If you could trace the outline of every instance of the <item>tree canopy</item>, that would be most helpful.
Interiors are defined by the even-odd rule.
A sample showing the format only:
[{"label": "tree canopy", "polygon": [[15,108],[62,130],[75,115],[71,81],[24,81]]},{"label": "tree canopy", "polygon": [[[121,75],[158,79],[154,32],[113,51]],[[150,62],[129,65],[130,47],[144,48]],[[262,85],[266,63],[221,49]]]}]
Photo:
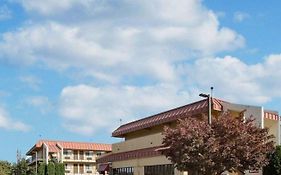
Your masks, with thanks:
[{"label": "tree canopy", "polygon": [[273,151],[274,147],[273,136],[268,134],[268,128],[263,129],[255,125],[253,117],[244,121],[236,118],[229,113],[224,113],[217,118],[213,117],[212,123],[210,126],[207,121],[200,120],[194,117],[188,117],[185,119],[179,120],[176,128],[166,127],[164,129],[163,136],[164,134],[163,145],[166,148],[161,151],[171,162],[175,164],[176,168],[181,171],[188,171],[191,173],[198,173],[204,175],[215,175],[220,174],[225,171],[233,172],[234,171],[256,170],[260,169],[268,164],[268,159],[267,154]]},{"label": "tree canopy", "polygon": [[12,166],[9,162],[5,161],[0,161],[0,175],[10,175],[12,171]]}]

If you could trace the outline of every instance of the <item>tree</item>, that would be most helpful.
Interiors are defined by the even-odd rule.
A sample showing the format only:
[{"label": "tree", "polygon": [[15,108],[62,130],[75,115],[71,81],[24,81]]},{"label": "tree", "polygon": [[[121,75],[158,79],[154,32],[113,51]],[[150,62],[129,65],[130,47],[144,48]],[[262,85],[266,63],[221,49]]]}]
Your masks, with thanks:
[{"label": "tree", "polygon": [[29,170],[29,168],[27,163],[25,159],[26,158],[22,158],[20,159],[19,159],[17,163],[13,165],[13,171],[15,175],[27,175],[27,174]]},{"label": "tree", "polygon": [[49,162],[49,164],[47,166],[47,175],[55,175],[55,164],[53,162]]},{"label": "tree", "polygon": [[54,175],[64,175],[65,174],[65,170],[64,165],[63,163],[57,163],[55,164],[56,174]]},{"label": "tree", "polygon": [[281,173],[281,146],[277,146],[274,152],[274,153],[268,155],[269,159],[270,159],[269,163],[264,169],[264,170],[263,174],[266,175],[280,175]]},{"label": "tree", "polygon": [[225,113],[212,120],[211,126],[206,122],[193,117],[188,117],[183,120],[179,120],[176,128],[165,127],[163,134],[164,136],[162,153],[173,163],[178,170],[185,171],[196,174],[209,175],[218,175],[225,171],[233,172],[238,170],[242,172],[246,170],[258,170],[268,164],[268,159],[266,155],[274,150],[274,143],[272,140],[273,136],[268,134],[268,129],[263,129],[256,126],[253,118],[248,119],[245,121],[236,118],[229,113]]},{"label": "tree", "polygon": [[46,164],[47,163],[43,162],[39,164],[38,171],[38,175],[46,175]]},{"label": "tree", "polygon": [[5,161],[0,161],[0,175],[10,175],[12,171],[12,166],[9,162]]}]

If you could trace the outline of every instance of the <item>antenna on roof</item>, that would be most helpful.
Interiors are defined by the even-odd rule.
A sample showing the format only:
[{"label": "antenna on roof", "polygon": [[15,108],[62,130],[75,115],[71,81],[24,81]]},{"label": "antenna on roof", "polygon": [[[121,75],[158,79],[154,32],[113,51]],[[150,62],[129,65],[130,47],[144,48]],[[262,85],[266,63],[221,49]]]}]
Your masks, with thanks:
[{"label": "antenna on roof", "polygon": [[122,119],[121,118],[119,119],[120,125],[121,127],[122,124]]},{"label": "antenna on roof", "polygon": [[213,97],[213,93],[214,87],[210,87],[211,91],[211,97]]}]

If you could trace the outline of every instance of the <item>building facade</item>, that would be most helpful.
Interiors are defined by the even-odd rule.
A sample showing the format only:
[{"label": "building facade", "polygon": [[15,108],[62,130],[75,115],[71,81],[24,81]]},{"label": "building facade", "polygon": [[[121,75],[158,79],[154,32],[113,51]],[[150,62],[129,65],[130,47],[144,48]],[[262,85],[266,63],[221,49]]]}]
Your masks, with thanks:
[{"label": "building facade", "polygon": [[[183,106],[151,116],[132,122],[123,125],[116,129],[112,134],[113,137],[124,138],[124,141],[112,145],[112,153],[101,157],[98,160],[99,165],[104,166],[110,166],[110,173],[114,175],[187,175],[189,172],[180,172],[176,170],[168,159],[157,151],[161,146],[163,137],[162,133],[164,125],[172,126],[176,126],[177,119],[189,117],[199,117],[205,119],[209,110],[208,99],[206,99]],[[232,113],[235,117],[237,116],[246,118],[252,116],[256,119],[255,121],[258,126],[263,128],[265,127],[269,128],[269,132],[275,136],[275,142],[280,145],[280,122],[278,112],[266,110],[260,106],[255,106],[236,104],[212,98],[211,101],[211,105],[212,117],[216,117],[225,111]],[[262,175],[261,171],[252,172],[244,172],[248,175]],[[240,173],[232,173],[236,175]],[[223,174],[230,174],[226,172]]]},{"label": "building facade", "polygon": [[59,162],[64,163],[65,167],[65,174],[68,175],[94,175],[99,174],[96,167],[96,159],[103,154],[111,152],[111,146],[112,145],[108,144],[88,143],[80,142],[56,141],[48,140],[40,140],[28,151],[26,155],[29,156],[29,166],[34,166],[36,170],[40,163],[40,162],[44,162],[48,164],[51,160]]}]

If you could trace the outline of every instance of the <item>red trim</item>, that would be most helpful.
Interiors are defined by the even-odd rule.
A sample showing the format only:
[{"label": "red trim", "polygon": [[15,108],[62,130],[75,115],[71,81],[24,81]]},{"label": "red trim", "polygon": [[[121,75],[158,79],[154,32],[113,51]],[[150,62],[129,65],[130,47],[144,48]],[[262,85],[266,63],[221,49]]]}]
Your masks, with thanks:
[{"label": "red trim", "polygon": [[279,120],[279,116],[278,112],[270,111],[265,111],[264,114],[264,118],[272,120],[277,120],[278,121]]},{"label": "red trim", "polygon": [[135,150],[127,152],[118,153],[112,154],[102,157],[101,157],[97,159],[97,163],[105,163],[117,161],[121,161],[125,160],[136,159],[148,157],[153,157],[162,155],[161,154],[157,149],[161,148],[159,147],[150,147],[152,148],[147,148],[143,149]]}]

